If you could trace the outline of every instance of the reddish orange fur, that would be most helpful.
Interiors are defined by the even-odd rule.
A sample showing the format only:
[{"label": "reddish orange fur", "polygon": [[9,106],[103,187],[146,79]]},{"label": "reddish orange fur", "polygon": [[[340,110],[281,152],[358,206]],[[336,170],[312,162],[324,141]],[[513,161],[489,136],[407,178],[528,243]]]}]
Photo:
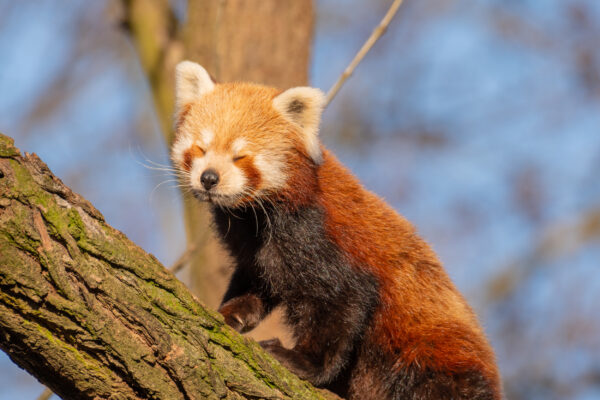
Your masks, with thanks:
[{"label": "reddish orange fur", "polygon": [[314,204],[318,188],[316,177],[312,162],[307,159],[305,155],[294,154],[287,161],[289,172],[288,182],[285,188],[274,195],[286,206],[293,209],[303,206]]},{"label": "reddish orange fur", "polygon": [[184,152],[184,157],[182,166],[185,171],[189,171],[191,168],[192,163],[194,159],[194,158],[203,156],[204,154],[204,150],[198,146],[197,145],[193,145],[193,146]]},{"label": "reddish orange fur", "polygon": [[[373,337],[378,338],[380,346],[390,353],[401,352],[398,367],[415,363],[420,366],[442,371],[457,372],[473,369],[481,370],[488,379],[496,384],[500,394],[499,376],[493,353],[472,311],[449,279],[436,256],[427,244],[418,237],[413,226],[374,194],[363,189],[359,182],[343,167],[331,153],[324,151],[324,164],[318,170],[319,191],[317,200],[326,210],[326,229],[331,239],[353,259],[353,265],[363,266],[379,278],[382,302],[372,325]],[[391,264],[391,260],[403,260],[402,265]]]},{"label": "reddish orange fur", "polygon": [[181,109],[177,114],[175,120],[175,131],[178,131],[181,125],[184,121],[188,113],[190,112],[191,108],[191,104],[189,103],[184,105],[183,105]]},{"label": "reddish orange fur", "polygon": [[236,160],[236,165],[244,171],[245,176],[248,181],[248,186],[252,188],[259,188],[261,181],[261,175],[257,168],[254,165],[252,156],[247,156],[237,161]]}]

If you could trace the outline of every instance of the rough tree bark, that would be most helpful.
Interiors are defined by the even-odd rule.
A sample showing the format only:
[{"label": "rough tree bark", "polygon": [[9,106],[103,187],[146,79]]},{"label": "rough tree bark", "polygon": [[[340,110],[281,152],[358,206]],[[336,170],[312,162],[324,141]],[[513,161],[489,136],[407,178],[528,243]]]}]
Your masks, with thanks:
[{"label": "rough tree bark", "polygon": [[241,336],[225,325],[220,315],[204,308],[175,277],[151,255],[146,253],[105,222],[102,216],[91,204],[62,184],[36,155],[21,156],[8,137],[0,135],[0,346],[13,360],[64,399],[237,399],[244,398],[287,399],[330,399],[336,397],[327,392],[315,389],[286,370],[252,341]]}]

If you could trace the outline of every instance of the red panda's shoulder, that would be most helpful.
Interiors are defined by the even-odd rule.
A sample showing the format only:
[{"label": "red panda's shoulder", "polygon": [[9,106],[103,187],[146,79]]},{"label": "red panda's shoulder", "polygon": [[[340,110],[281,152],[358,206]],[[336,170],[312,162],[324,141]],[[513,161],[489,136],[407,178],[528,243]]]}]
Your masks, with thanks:
[{"label": "red panda's shoulder", "polygon": [[318,170],[318,189],[317,200],[325,213],[325,228],[330,238],[359,264],[376,268],[378,273],[385,273],[395,267],[390,264],[400,251],[411,257],[438,263],[436,256],[425,242],[419,238],[413,225],[393,209],[382,199],[365,188],[359,181],[331,152],[323,150],[323,163]]},{"label": "red panda's shoulder", "polygon": [[416,233],[413,225],[395,211],[380,197],[363,187],[359,180],[329,151],[324,148],[323,153],[323,162],[317,171],[318,191],[318,201],[325,210],[332,223],[339,223],[350,226],[355,230],[360,227],[376,235],[372,238],[382,235],[398,234],[402,237],[406,235],[412,236]]}]

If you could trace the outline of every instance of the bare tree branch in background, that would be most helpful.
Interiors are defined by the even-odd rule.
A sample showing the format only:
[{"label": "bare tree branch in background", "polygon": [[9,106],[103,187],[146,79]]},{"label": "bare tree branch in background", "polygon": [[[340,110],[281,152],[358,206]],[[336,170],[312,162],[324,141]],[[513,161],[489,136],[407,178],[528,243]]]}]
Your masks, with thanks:
[{"label": "bare tree branch in background", "polygon": [[326,96],[326,106],[331,102],[346,80],[351,76],[355,69],[369,51],[381,36],[386,32],[387,28],[404,0],[394,0],[386,14],[367,40],[344,71],[338,80],[328,92]]},{"label": "bare tree branch in background", "polygon": [[53,394],[53,392],[48,388],[46,388],[37,398],[37,400],[48,400]]},{"label": "bare tree branch in background", "polygon": [[527,281],[528,277],[532,274],[546,262],[564,255],[576,253],[580,248],[594,240],[600,240],[600,209],[596,208],[581,214],[573,223],[558,223],[548,228],[541,238],[538,244],[530,253],[503,269],[501,273],[489,282],[485,291],[487,307],[507,298],[518,289],[520,284]]}]

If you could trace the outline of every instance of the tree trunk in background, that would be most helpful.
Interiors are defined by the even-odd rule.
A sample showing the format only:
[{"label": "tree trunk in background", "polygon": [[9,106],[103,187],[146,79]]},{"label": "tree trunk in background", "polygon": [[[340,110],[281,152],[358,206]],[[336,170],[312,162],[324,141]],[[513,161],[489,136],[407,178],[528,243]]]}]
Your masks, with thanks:
[{"label": "tree trunk in background", "polygon": [[311,41],[312,41],[314,13],[311,0],[226,0],[224,1],[191,1],[188,10],[188,22],[183,37],[187,57],[204,65],[218,81],[226,82],[238,80],[251,81],[283,88],[307,84]]},{"label": "tree trunk in background", "polygon": [[[175,18],[167,0],[124,0],[126,14],[125,19],[136,44],[142,65],[149,78],[157,111],[167,144],[171,144],[173,137],[171,122],[174,101],[173,88],[173,71],[177,62],[188,59],[202,64],[217,81],[223,82],[239,80],[251,81],[283,88],[307,84],[314,15],[312,0],[189,0],[186,21],[182,27]],[[190,263],[193,290],[211,307],[217,306],[225,290],[230,273],[224,252],[212,236],[208,227],[209,218],[206,207],[187,197],[184,201],[184,214],[188,244],[200,243],[203,248]],[[255,331],[256,337],[271,337],[277,332],[274,327],[279,325],[277,317],[271,318]],[[283,334],[285,342],[290,343],[288,334]]]},{"label": "tree trunk in background", "polygon": [[0,346],[13,360],[64,399],[154,399],[185,400],[210,398],[229,399],[337,399],[330,392],[316,389],[296,377],[263,351],[259,345],[242,337],[224,324],[221,316],[199,304],[186,288],[153,257],[128,240],[123,234],[106,224],[101,214],[87,201],[63,185],[35,155],[21,156],[9,138],[0,134],[0,293]]}]

